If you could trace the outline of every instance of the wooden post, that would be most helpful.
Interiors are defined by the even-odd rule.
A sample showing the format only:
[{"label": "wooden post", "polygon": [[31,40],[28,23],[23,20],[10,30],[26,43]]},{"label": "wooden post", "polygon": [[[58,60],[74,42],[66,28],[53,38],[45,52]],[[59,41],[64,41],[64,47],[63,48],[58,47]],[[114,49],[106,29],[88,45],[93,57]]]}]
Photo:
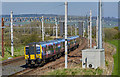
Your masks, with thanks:
[{"label": "wooden post", "polygon": [[4,57],[4,27],[3,29],[4,25],[4,21],[2,17],[2,57]]}]

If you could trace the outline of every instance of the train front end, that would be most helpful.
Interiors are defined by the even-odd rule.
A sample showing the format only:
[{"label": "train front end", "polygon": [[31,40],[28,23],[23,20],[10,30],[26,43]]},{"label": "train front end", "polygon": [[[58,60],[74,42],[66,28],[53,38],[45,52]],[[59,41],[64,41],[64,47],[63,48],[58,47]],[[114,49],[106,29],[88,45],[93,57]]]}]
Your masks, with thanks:
[{"label": "train front end", "polygon": [[42,54],[41,49],[41,45],[35,44],[30,44],[24,47],[24,53],[26,61],[27,66],[29,63],[31,65],[40,64],[42,60]]}]

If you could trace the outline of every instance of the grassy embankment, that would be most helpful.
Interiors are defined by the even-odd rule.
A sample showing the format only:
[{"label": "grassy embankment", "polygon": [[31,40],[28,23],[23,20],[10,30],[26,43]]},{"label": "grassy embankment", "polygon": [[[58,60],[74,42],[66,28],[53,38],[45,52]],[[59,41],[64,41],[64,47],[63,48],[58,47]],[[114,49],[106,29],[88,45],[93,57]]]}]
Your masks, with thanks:
[{"label": "grassy embankment", "polygon": [[119,49],[119,46],[120,40],[108,40],[107,42],[112,44],[116,46],[116,52],[113,56],[114,60],[114,67],[112,75],[120,75],[119,69],[120,65],[119,66],[120,62],[119,59],[120,61],[120,57],[118,57],[120,47]]},{"label": "grassy embankment", "polygon": [[69,68],[66,69],[62,68],[48,72],[45,73],[45,75],[102,75],[103,71],[103,70],[99,68],[95,69],[82,69],[80,65],[76,65],[75,67]]}]

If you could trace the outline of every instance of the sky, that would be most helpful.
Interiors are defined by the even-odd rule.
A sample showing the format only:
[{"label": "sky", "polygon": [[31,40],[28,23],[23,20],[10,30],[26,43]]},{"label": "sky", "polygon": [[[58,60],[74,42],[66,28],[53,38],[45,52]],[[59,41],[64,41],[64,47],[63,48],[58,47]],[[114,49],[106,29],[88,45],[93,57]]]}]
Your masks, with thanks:
[{"label": "sky", "polygon": [[[7,0],[3,1],[5,2],[2,2],[2,13],[3,15],[10,14],[11,10],[13,11],[13,14],[51,14],[64,15],[64,2],[15,2],[14,1],[14,0],[8,0],[13,2],[7,2],[9,1]],[[96,2],[68,2],[68,15],[73,15],[82,16],[89,15],[89,11],[92,10],[92,15],[95,16],[97,15],[98,7],[98,3]],[[118,3],[116,2],[103,2],[103,13],[102,13],[104,17],[118,17]],[[22,1],[24,0],[19,0]]]},{"label": "sky", "polygon": [[[64,1],[73,2],[98,2],[100,0],[0,0],[3,2],[66,2]],[[100,1],[107,2],[118,2],[120,0],[102,0]]]}]

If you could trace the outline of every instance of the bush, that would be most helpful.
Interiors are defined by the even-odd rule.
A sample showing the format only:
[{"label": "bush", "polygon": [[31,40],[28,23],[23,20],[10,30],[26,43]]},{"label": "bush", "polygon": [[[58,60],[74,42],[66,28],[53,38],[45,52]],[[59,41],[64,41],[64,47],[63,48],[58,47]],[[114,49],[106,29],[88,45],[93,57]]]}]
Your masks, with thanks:
[{"label": "bush", "polygon": [[112,28],[105,28],[104,31],[105,36],[105,40],[109,40],[114,39],[115,35],[118,35],[118,31],[116,29]]}]

